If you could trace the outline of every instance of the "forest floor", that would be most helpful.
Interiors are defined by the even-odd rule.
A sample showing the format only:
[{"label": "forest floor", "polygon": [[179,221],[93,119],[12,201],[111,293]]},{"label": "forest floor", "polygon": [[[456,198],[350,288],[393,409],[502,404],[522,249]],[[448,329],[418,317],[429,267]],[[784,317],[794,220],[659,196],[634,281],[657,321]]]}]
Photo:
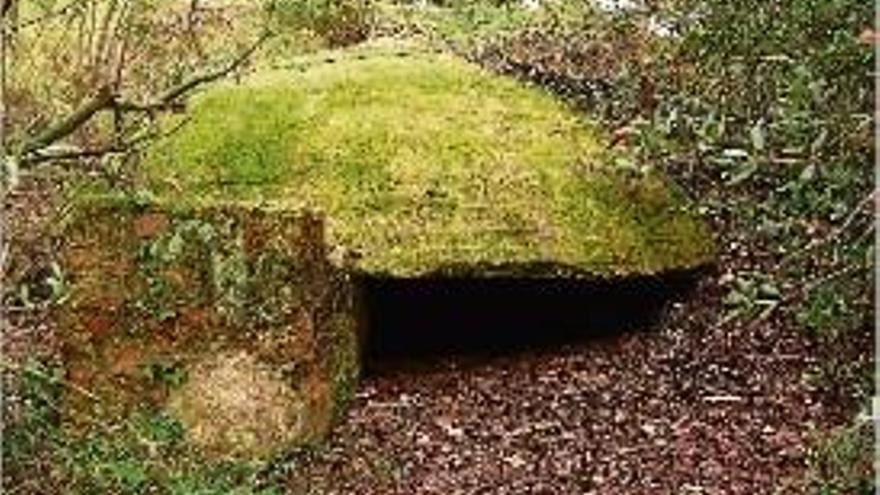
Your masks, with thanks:
[{"label": "forest floor", "polygon": [[[723,494],[803,493],[807,481],[811,427],[824,425],[826,429],[849,422],[852,406],[830,401],[804,379],[814,357],[803,331],[784,319],[771,317],[758,323],[718,324],[727,290],[722,274],[735,271],[749,251],[741,249],[720,223],[720,263],[687,295],[669,305],[653,325],[595,338],[586,338],[535,351],[513,351],[494,355],[448,354],[376,363],[361,384],[349,414],[333,432],[326,445],[291,454],[266,471],[264,482],[274,487],[280,482],[292,493],[361,493],[442,494],[468,493]],[[53,355],[52,328],[34,311],[12,315],[3,346],[6,357]],[[34,181],[14,196],[19,229],[39,232],[52,207],[53,181]],[[50,257],[51,246],[31,236],[32,260]]]},{"label": "forest floor", "polygon": [[[535,351],[521,351],[484,356],[448,354],[379,363],[364,377],[350,410],[324,445],[294,452],[265,469],[259,482],[267,487],[284,486],[287,493],[430,494],[486,493],[609,494],[765,494],[814,492],[816,477],[840,467],[857,479],[872,471],[871,460],[859,442],[870,443],[870,431],[864,428],[836,443],[835,432],[847,431],[862,404],[859,395],[826,387],[809,377],[826,356],[789,310],[798,301],[784,300],[764,318],[724,318],[736,273],[771,272],[779,257],[750,221],[735,217],[734,212],[710,217],[719,251],[718,262],[689,294],[668,305],[654,324],[598,338],[586,338]],[[70,181],[49,171],[26,180],[2,205],[17,271],[11,278],[30,288],[31,308],[9,305],[2,341],[3,364],[53,359],[57,352],[50,315],[52,243],[44,233],[61,204],[60,184]],[[774,184],[732,189],[714,171],[667,170],[701,206],[707,197],[720,204],[761,203]],[[871,327],[850,336],[841,359],[865,369],[872,359]],[[4,414],[20,413],[15,394],[5,394]],[[4,303],[21,299],[19,293],[6,293]],[[827,466],[828,458],[842,466]]]}]

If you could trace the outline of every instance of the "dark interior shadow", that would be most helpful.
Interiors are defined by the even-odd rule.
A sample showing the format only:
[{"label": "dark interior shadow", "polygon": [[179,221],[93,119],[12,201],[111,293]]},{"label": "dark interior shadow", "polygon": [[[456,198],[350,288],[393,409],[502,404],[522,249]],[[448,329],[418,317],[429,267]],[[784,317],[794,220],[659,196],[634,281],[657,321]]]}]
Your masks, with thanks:
[{"label": "dark interior shadow", "polygon": [[538,350],[649,328],[654,324],[668,301],[684,298],[693,287],[698,277],[696,272],[680,272],[658,277],[638,277],[612,281],[499,277],[495,278],[454,278],[444,277],[415,279],[365,278],[363,282],[366,324],[363,346],[365,372],[370,373],[407,361],[431,359],[450,355],[483,356],[489,357]]}]

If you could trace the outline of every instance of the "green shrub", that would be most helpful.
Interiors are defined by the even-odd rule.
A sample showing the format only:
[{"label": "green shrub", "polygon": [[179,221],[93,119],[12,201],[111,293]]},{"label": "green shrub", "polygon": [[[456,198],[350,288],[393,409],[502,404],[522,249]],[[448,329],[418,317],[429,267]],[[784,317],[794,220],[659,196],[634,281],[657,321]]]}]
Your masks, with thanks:
[{"label": "green shrub", "polygon": [[720,141],[748,147],[757,154],[793,157],[820,161],[828,165],[865,160],[872,152],[871,114],[873,106],[874,84],[870,76],[874,63],[874,49],[858,41],[859,32],[873,24],[873,5],[859,0],[788,0],[773,2],[758,0],[731,2],[720,0],[680,0],[684,13],[677,19],[685,33],[679,52],[679,62],[688,64],[695,72],[686,81],[686,92],[708,104],[712,114],[725,120],[725,131],[718,137]]},{"label": "green shrub", "polygon": [[875,493],[872,464],[873,442],[873,432],[872,423],[859,415],[851,424],[842,426],[818,438],[809,451],[807,459],[810,492],[819,495],[867,495]]},{"label": "green shrub", "polygon": [[276,0],[269,3],[268,7],[276,23],[284,29],[301,29],[309,31],[323,39],[328,47],[343,47],[364,41],[369,35],[372,29],[374,14],[371,0]]}]

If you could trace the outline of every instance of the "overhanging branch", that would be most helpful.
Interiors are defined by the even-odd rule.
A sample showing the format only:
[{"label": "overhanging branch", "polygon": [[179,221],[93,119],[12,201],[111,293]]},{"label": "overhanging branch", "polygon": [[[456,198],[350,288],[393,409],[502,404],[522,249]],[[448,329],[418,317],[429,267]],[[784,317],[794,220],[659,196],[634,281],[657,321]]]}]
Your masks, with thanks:
[{"label": "overhanging branch", "polygon": [[267,40],[271,37],[271,32],[267,31],[260,36],[257,41],[241,53],[230,63],[226,67],[195,76],[179,84],[168,89],[155,100],[162,103],[169,103],[193,89],[201,85],[224,77],[237,69],[246,62],[255,51]]},{"label": "overhanging branch", "polygon": [[72,113],[60,121],[50,126],[34,138],[26,142],[22,151],[27,154],[48,146],[72,133],[93,117],[98,112],[112,106],[115,97],[108,84],[99,88],[95,95],[88,100]]},{"label": "overhanging branch", "polygon": [[146,104],[120,100],[109,85],[101,86],[95,94],[68,116],[50,126],[33,138],[25,142],[21,150],[23,163],[33,163],[62,158],[71,158],[116,152],[115,148],[102,151],[83,151],[76,155],[68,153],[58,155],[51,152],[43,153],[44,149],[73,133],[99,112],[110,109],[123,112],[143,112],[150,113],[171,110],[181,110],[185,105],[178,99],[202,85],[222,78],[241,67],[253,54],[261,46],[273,35],[267,30],[253,44],[239,54],[227,65],[219,69],[196,75],[170,88],[153,98],[148,99]]},{"label": "overhanging branch", "polygon": [[172,134],[180,130],[189,119],[184,119],[172,128],[164,132],[148,132],[124,142],[93,148],[82,148],[74,146],[48,146],[26,156],[22,163],[26,165],[33,165],[53,161],[61,161],[101,157],[112,154],[128,153],[136,149],[140,145],[152,139],[164,137]]}]

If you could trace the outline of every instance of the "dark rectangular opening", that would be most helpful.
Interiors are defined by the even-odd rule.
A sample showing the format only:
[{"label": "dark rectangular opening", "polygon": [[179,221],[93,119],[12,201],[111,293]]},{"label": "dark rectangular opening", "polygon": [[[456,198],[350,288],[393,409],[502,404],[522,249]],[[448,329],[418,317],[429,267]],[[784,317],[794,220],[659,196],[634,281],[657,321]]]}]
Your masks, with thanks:
[{"label": "dark rectangular opening", "polygon": [[370,371],[394,361],[451,355],[495,355],[547,348],[625,332],[650,328],[668,302],[684,296],[696,280],[696,273],[688,272],[656,277],[637,277],[618,280],[593,280],[504,277],[481,278],[441,277],[409,279],[367,277],[363,279],[364,299],[367,321],[363,344],[366,370]]}]

